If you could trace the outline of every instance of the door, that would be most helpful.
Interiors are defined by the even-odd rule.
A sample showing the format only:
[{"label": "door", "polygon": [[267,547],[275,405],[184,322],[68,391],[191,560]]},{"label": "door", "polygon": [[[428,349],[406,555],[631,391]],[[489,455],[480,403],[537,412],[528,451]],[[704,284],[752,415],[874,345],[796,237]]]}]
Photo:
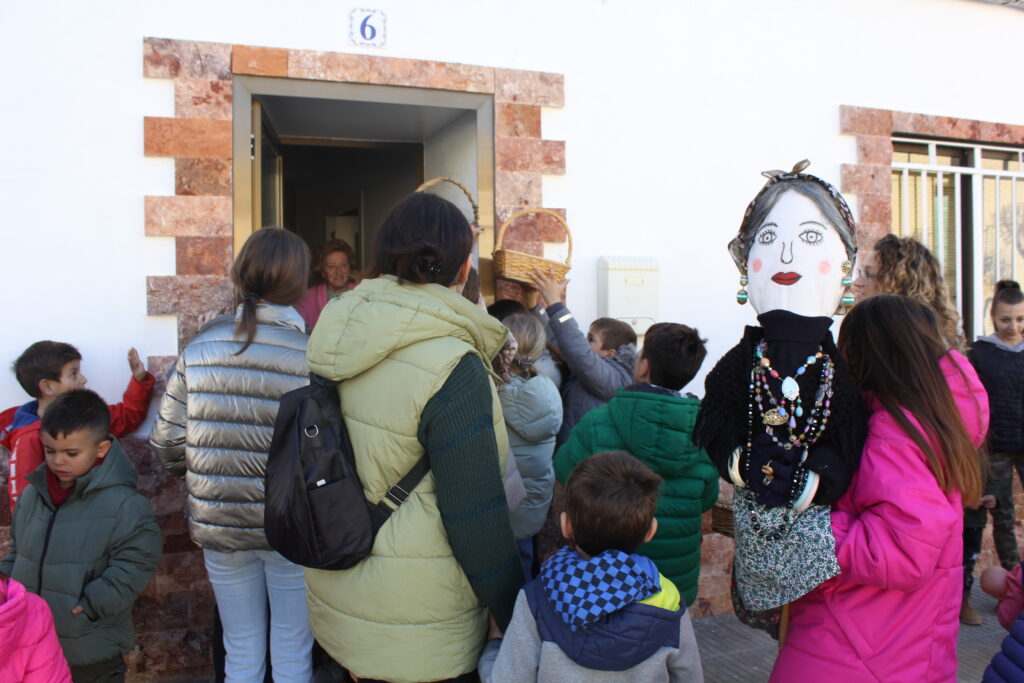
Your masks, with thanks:
[{"label": "door", "polygon": [[283,227],[283,158],[280,152],[280,144],[272,125],[258,98],[252,98],[252,131],[251,143],[252,181],[252,226],[254,231],[267,226]]}]

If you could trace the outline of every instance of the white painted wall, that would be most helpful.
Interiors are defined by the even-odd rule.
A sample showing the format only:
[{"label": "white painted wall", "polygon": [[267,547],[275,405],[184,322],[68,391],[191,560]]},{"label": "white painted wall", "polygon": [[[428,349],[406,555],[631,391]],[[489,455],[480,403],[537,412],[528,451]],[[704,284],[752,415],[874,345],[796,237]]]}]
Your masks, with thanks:
[{"label": "white painted wall", "polygon": [[[145,275],[174,273],[173,240],[143,236],[143,195],[173,195],[173,160],[143,157],[143,116],[173,116],[172,83],[142,78],[142,39],[147,36],[385,55],[564,73],[567,106],[544,112],[544,136],[567,141],[568,175],[545,182],[545,205],[566,208],[577,239],[569,303],[583,320],[596,313],[596,263],[601,254],[657,256],[662,265],[662,318],[695,324],[712,341],[707,367],[737,339],[752,313],[732,303],[737,279],[724,247],[761,182],[759,172],[810,157],[813,171],[837,183],[840,164],[856,161],[854,140],[839,134],[840,103],[1023,124],[1016,74],[1024,11],[964,0],[795,0],[682,3],[641,0],[519,0],[515,2],[372,0],[356,4],[329,0],[223,0],[179,0],[172,5],[124,0],[89,3],[41,0],[33,3],[5,3],[0,13],[1,127],[5,135],[0,191],[3,222],[0,288],[5,294],[0,361],[5,366],[30,342],[48,337],[73,342],[82,350],[90,385],[115,401],[129,375],[123,354],[133,344],[146,356],[175,353],[174,321],[145,317]],[[388,14],[389,41],[385,49],[353,48],[348,43],[348,11],[357,5],[380,8]],[[23,401],[23,394],[8,372],[0,372],[0,407]]]}]

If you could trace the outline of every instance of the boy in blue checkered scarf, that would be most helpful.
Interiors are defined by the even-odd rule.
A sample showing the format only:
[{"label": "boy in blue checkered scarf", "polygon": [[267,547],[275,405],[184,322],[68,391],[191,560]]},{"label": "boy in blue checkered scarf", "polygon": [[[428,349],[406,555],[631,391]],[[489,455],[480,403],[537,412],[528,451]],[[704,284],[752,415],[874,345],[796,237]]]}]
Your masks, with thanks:
[{"label": "boy in blue checkered scarf", "polygon": [[623,452],[606,452],[587,458],[574,469],[565,485],[566,511],[561,514],[562,533],[573,545],[563,548],[544,563],[539,576],[520,591],[511,623],[503,639],[492,624],[492,635],[481,656],[479,671],[483,683],[497,683],[532,680],[565,683],[603,681],[703,681],[702,668],[690,618],[674,584],[659,573],[653,561],[634,552],[655,534],[658,522],[654,517],[661,478],[633,456]]}]

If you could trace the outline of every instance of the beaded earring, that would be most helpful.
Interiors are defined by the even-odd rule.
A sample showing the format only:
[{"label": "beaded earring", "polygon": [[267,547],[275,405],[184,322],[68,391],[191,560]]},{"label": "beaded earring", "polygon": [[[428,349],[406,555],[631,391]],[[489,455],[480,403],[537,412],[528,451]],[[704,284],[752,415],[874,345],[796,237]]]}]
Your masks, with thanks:
[{"label": "beaded earring", "polygon": [[841,281],[842,287],[846,290],[840,301],[841,305],[846,306],[852,306],[855,302],[854,296],[849,292],[849,288],[853,285],[852,271],[853,265],[848,259],[842,263],[841,269],[843,273],[843,277]]},{"label": "beaded earring", "polygon": [[741,288],[737,293],[736,296],[737,303],[741,305],[746,304],[748,300],[748,294],[745,288],[749,282],[746,269],[745,266],[739,279]]}]

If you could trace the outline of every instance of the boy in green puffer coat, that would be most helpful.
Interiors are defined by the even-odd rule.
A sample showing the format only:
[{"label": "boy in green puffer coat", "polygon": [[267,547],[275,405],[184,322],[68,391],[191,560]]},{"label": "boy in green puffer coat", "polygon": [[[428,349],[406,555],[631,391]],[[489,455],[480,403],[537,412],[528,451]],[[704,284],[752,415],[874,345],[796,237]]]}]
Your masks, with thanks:
[{"label": "boy in green puffer coat", "polygon": [[647,330],[641,355],[634,371],[634,384],[623,389],[606,405],[593,409],[584,416],[558,451],[554,461],[557,479],[564,484],[575,466],[595,453],[623,450],[631,453],[663,478],[657,510],[658,529],[654,538],[637,551],[654,560],[659,570],[677,586],[689,606],[696,598],[700,561],[702,513],[713,506],[718,496],[718,473],[705,452],[692,442],[692,433],[700,401],[691,395],[681,396],[679,392],[697,373],[706,355],[704,343],[695,329],[675,323],[658,323]]},{"label": "boy in green puffer coat", "polygon": [[0,570],[46,600],[53,613],[55,628],[75,683],[123,681],[126,669],[123,657],[133,646],[132,610],[135,600],[156,572],[163,541],[149,501],[136,491],[137,472],[115,439],[109,436],[110,410],[101,398],[89,390],[71,390],[55,399],[42,418],[41,433],[46,462],[27,476],[28,487],[18,501],[12,522],[11,551],[0,563]]}]

